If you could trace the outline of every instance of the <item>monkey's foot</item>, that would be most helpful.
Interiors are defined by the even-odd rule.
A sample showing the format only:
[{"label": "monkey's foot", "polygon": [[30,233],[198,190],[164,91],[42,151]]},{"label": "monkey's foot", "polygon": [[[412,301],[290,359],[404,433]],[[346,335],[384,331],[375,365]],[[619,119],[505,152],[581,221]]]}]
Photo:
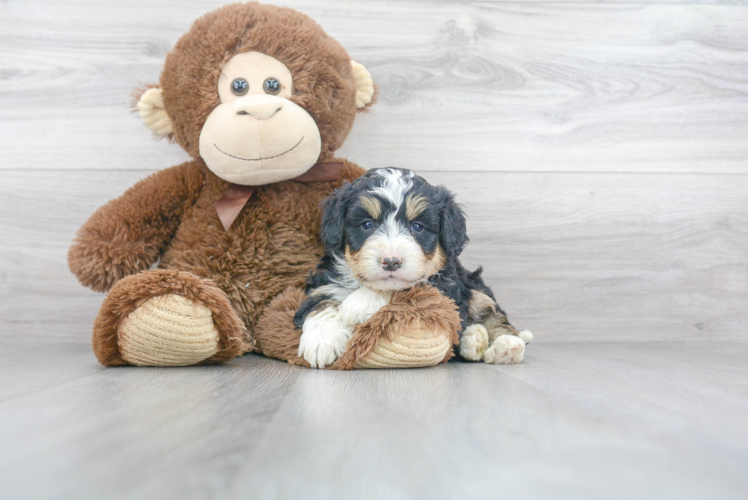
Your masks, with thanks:
[{"label": "monkey's foot", "polygon": [[367,368],[399,368],[432,366],[448,360],[454,355],[452,346],[458,343],[458,332],[460,325],[460,317],[454,302],[444,296],[436,289],[426,285],[399,292],[394,295],[390,303],[384,306],[364,323],[355,326],[346,351],[331,367],[338,369]]},{"label": "monkey's foot", "polygon": [[103,365],[176,366],[223,362],[248,351],[251,347],[244,325],[235,314],[226,295],[211,282],[186,272],[154,270],[127,277],[115,284],[106,299],[95,322],[93,343],[96,356]]},{"label": "monkey's foot", "polygon": [[119,329],[119,348],[122,358],[130,364],[145,366],[182,366],[196,364],[218,353],[219,335],[213,321],[211,311],[202,304],[193,302],[179,295],[167,294],[149,299],[125,318]]}]

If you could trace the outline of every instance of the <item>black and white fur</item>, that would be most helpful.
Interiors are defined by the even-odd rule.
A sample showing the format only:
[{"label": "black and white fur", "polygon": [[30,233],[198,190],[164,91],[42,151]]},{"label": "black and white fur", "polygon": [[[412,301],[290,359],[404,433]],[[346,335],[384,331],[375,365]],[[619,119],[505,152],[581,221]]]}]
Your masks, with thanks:
[{"label": "black and white fur", "polygon": [[464,215],[446,188],[429,184],[421,177],[408,170],[393,168],[373,170],[335,192],[325,201],[321,237],[328,251],[309,278],[306,290],[308,298],[301,306],[293,321],[302,331],[298,353],[314,367],[322,368],[331,364],[343,353],[355,325],[364,322],[389,301],[393,292],[427,283],[438,289],[458,305],[461,320],[459,355],[466,360],[494,363],[516,363],[522,361],[526,342],[533,338],[529,331],[518,332],[511,325],[480,276],[482,269],[469,273],[457,259],[468,240]]}]

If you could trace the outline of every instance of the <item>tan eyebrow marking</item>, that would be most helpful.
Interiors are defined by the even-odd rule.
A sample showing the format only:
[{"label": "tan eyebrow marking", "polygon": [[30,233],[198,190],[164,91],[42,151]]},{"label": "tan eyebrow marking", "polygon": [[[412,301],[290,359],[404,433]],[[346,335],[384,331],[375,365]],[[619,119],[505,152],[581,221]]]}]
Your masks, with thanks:
[{"label": "tan eyebrow marking", "polygon": [[381,204],[379,200],[375,198],[371,197],[363,197],[359,200],[361,205],[372,218],[377,219],[381,216]]},{"label": "tan eyebrow marking", "polygon": [[406,202],[406,215],[407,219],[412,221],[420,215],[429,205],[426,199],[419,195],[414,195],[412,194],[407,197]]}]

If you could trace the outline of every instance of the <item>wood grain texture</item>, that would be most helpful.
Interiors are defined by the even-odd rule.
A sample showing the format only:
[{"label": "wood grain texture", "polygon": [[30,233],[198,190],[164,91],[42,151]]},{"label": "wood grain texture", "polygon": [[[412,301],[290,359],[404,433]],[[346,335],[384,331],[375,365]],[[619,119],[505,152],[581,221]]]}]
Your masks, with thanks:
[{"label": "wood grain texture", "polygon": [[226,2],[218,0],[36,1],[0,1],[0,381],[0,495],[4,498],[251,498],[470,499],[474,498],[623,499],[661,498],[741,500],[748,497],[748,433],[744,422],[748,407],[748,86],[748,6],[741,0],[450,2],[430,0],[278,0],[311,15],[371,71],[381,88],[380,103],[369,113],[360,116],[341,154],[368,168],[392,165],[411,168],[454,191],[468,214],[471,242],[462,259],[471,268],[483,263],[486,278],[514,323],[537,334],[522,365],[504,367],[454,363],[422,370],[335,372],[313,371],[250,355],[219,367],[106,369],[98,365],[89,346],[91,326],[103,297],[80,286],[67,269],[66,252],[76,230],[101,205],[153,171],[187,159],[179,147],[156,141],[128,110],[131,88],[157,79],[167,52],[199,15]]},{"label": "wood grain texture", "polygon": [[531,344],[525,364],[510,366],[452,363],[428,369],[342,372],[314,371],[250,355],[223,366],[164,369],[135,368],[107,369],[97,365],[86,344],[11,345],[12,351],[0,366],[0,376],[20,386],[17,392],[0,387],[0,483],[6,498],[121,498],[382,499],[527,498],[550,499],[743,499],[748,493],[745,466],[748,462],[748,436],[743,420],[748,407],[748,343],[730,341],[718,344],[688,343]]},{"label": "wood grain texture", "polygon": [[[219,497],[222,485],[244,461],[274,415],[299,372],[286,369],[281,363],[255,357],[243,358],[240,363],[222,367],[202,367],[192,371],[151,369],[109,370],[98,365],[87,344],[72,343],[52,346],[11,345],[14,364],[3,363],[0,373],[21,385],[19,390],[0,396],[0,418],[4,423],[1,433],[0,480],[6,498],[202,498]],[[48,398],[65,399],[70,404],[63,408]],[[33,481],[34,471],[43,473],[42,481]]]},{"label": "wood grain texture", "polygon": [[[353,2],[328,0],[284,2],[311,15],[369,68],[381,87],[380,103],[371,113],[361,116],[342,153],[369,168],[401,163],[422,170],[692,172],[746,172],[748,149],[748,6],[736,5],[589,4],[401,1]],[[199,1],[138,1],[121,4],[103,1],[29,2],[17,0],[0,3],[0,137],[4,138],[0,169],[155,169],[181,162],[186,156],[178,147],[150,141],[148,131],[128,111],[130,90],[142,82],[156,82],[167,51],[197,16],[225,2]]]},{"label": "wood grain texture", "polygon": [[[432,183],[449,185],[466,209],[471,243],[461,258],[468,267],[484,266],[486,280],[513,322],[547,341],[692,339],[745,337],[748,330],[748,261],[747,176],[435,172],[423,173]],[[6,337],[87,339],[102,296],[81,287],[67,269],[66,252],[75,232],[97,207],[119,194],[148,172],[138,171],[4,171],[0,185],[0,235],[0,317]]]},{"label": "wood grain texture", "polygon": [[[738,415],[746,406],[746,371],[732,365],[725,378],[719,361],[715,364],[708,358],[722,353],[730,364],[746,353],[744,345],[718,348],[702,359],[698,345],[578,345],[529,347],[526,364],[503,368],[455,363],[432,370],[346,374],[316,373],[300,377],[247,464],[241,470],[232,490],[239,499],[244,484],[259,484],[252,498],[389,498],[480,498],[493,497],[538,498],[709,498],[713,495],[738,498],[748,485],[739,465],[746,463],[745,432]],[[280,462],[287,481],[260,481],[277,474]],[[713,393],[711,384],[726,380],[724,390]],[[705,396],[710,404],[695,408]],[[698,358],[698,374],[690,370]]]}]

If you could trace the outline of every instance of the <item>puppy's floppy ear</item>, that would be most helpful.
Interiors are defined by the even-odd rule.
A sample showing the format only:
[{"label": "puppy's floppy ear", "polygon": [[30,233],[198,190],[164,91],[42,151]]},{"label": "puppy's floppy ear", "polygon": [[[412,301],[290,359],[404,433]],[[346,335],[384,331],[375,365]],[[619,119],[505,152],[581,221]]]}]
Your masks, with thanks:
[{"label": "puppy's floppy ear", "polygon": [[342,254],[344,250],[345,217],[347,208],[347,202],[348,194],[351,190],[351,185],[347,184],[333,192],[334,193],[324,200],[322,205],[323,211],[321,235],[322,242],[326,248],[338,254]]},{"label": "puppy's floppy ear", "polygon": [[443,200],[443,207],[440,213],[440,243],[448,257],[452,258],[459,256],[468,241],[466,226],[466,219],[462,210],[455,201],[453,196],[446,188],[440,187],[440,194]]}]

